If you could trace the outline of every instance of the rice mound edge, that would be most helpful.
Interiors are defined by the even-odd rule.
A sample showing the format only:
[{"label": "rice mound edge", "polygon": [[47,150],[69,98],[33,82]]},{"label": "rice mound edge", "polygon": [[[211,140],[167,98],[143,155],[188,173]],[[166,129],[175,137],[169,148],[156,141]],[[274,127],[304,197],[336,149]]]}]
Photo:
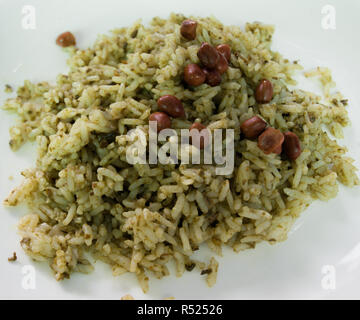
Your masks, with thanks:
[{"label": "rice mound edge", "polygon": [[[10,193],[4,204],[11,207],[26,202],[31,213],[23,217],[19,224],[22,249],[35,260],[49,262],[57,280],[68,278],[72,272],[91,272],[93,267],[87,258],[87,254],[110,265],[115,276],[128,272],[135,274],[143,291],[148,292],[150,274],[159,279],[170,274],[166,263],[175,261],[177,277],[196,268],[206,275],[207,285],[214,286],[219,263],[212,257],[208,265],[192,258],[193,253],[204,243],[217,255],[221,256],[223,243],[237,252],[252,248],[262,241],[273,243],[285,240],[289,230],[300,213],[315,199],[327,200],[336,196],[339,182],[350,187],[360,184],[352,159],[346,156],[347,150],[330,137],[343,138],[342,128],[350,124],[345,101],[339,92],[331,95],[328,90],[333,85],[326,69],[318,69],[318,75],[323,76],[327,94],[326,104],[317,95],[297,89],[290,90],[288,86],[297,84],[291,76],[302,67],[298,63],[289,61],[270,49],[274,27],[258,23],[247,23],[244,30],[235,26],[224,26],[214,18],[192,18],[198,22],[196,40],[184,42],[178,30],[185,16],[172,13],[168,19],[154,18],[147,28],[138,21],[130,27],[115,30],[109,35],[101,35],[90,49],[82,50],[68,47],[70,72],[58,75],[55,85],[44,82],[35,84],[27,81],[17,90],[17,97],[6,101],[4,109],[18,113],[19,121],[10,130],[12,150],[16,150],[28,140],[36,140],[38,153],[36,167],[23,171],[24,182]],[[126,161],[126,152],[130,142],[125,136],[129,129],[147,131],[149,114],[157,110],[156,99],[165,94],[174,95],[184,102],[187,120],[174,119],[172,125],[177,130],[189,127],[196,118],[212,129],[235,129],[235,171],[229,176],[217,176],[213,165],[129,165]],[[275,154],[265,155],[252,140],[240,139],[240,123],[258,114],[271,125],[283,131],[291,130],[299,136],[303,151],[297,161],[291,162]],[[231,63],[219,87],[211,87],[205,84],[195,88],[184,87],[181,76],[187,63],[198,63],[197,51],[203,41],[214,45],[228,43],[232,51]],[[271,103],[259,106],[254,99],[254,87],[263,78],[271,80],[274,87],[274,97]]]}]

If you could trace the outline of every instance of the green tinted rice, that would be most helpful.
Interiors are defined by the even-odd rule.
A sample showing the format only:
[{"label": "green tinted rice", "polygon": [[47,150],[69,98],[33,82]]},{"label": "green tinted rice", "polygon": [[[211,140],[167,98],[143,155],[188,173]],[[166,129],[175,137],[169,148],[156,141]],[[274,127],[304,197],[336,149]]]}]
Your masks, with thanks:
[{"label": "green tinted rice", "polygon": [[[339,145],[331,136],[342,138],[342,128],[349,125],[346,103],[340,93],[330,94],[333,83],[327,69],[319,69],[307,76],[320,75],[326,90],[326,101],[314,94],[289,87],[296,84],[292,76],[301,65],[289,61],[270,49],[274,27],[257,23],[247,24],[244,31],[235,26],[225,26],[213,18],[193,18],[198,22],[197,37],[194,41],[184,41],[178,32],[185,16],[173,14],[167,19],[154,18],[147,28],[137,21],[132,27],[115,30],[109,35],[100,36],[91,49],[68,48],[70,72],[57,76],[56,84],[25,82],[14,99],[9,99],[4,107],[19,114],[19,122],[10,129],[10,147],[15,150],[28,140],[37,140],[38,157],[35,168],[24,171],[24,182],[5,199],[5,205],[13,206],[26,202],[30,212],[19,223],[22,246],[26,253],[36,260],[49,262],[57,280],[69,277],[72,272],[91,272],[92,266],[85,255],[89,253],[110,265],[115,276],[130,272],[135,274],[143,290],[148,291],[149,274],[161,278],[169,274],[167,263],[172,259],[176,264],[176,275],[181,276],[186,270],[201,269],[210,287],[215,284],[218,264],[213,257],[208,265],[192,259],[193,253],[206,243],[220,257],[224,243],[238,252],[250,248],[263,241],[274,243],[285,240],[289,230],[300,213],[315,199],[327,200],[336,196],[339,182],[351,187],[359,184],[352,159],[346,156],[346,148]],[[212,130],[218,128],[235,130],[235,169],[231,175],[217,176],[213,165],[130,165],[126,160],[126,151],[130,144],[126,134],[131,128],[148,132],[148,116],[157,109],[156,100],[165,93],[175,95],[184,102],[187,120],[173,120],[173,127],[178,130],[189,127],[197,118]],[[265,155],[254,142],[240,137],[240,123],[254,115],[259,115],[275,128],[296,133],[300,138],[303,152],[296,161],[291,162],[275,154]],[[203,41],[216,45],[227,42],[232,48],[231,64],[219,87],[211,87],[205,84],[195,88],[184,87],[182,80],[184,65],[198,62],[197,51]],[[259,106],[253,97],[256,85],[263,77],[272,81],[274,88],[274,97],[271,103]]]}]

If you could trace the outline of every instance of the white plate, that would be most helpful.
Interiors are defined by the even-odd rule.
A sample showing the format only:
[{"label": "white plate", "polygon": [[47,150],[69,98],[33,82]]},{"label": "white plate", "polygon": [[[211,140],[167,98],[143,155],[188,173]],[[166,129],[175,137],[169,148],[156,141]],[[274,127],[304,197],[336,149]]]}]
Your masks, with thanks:
[{"label": "white plate", "polygon": [[[140,17],[146,23],[154,16],[167,17],[171,11],[204,16],[213,14],[225,24],[243,25],[248,21],[262,21],[277,26],[273,47],[292,60],[298,59],[307,68],[326,66],[331,68],[338,87],[350,101],[349,113],[354,125],[345,130],[346,138],[340,143],[347,145],[358,166],[360,157],[359,98],[360,44],[356,37],[360,27],[360,2],[355,0],[341,1],[282,0],[232,1],[220,0],[142,1],[88,0],[84,1],[42,0],[10,1],[0,0],[0,85],[1,91],[6,83],[17,86],[25,79],[36,81],[48,80],[53,81],[58,73],[66,71],[66,55],[54,43],[55,36],[66,30],[74,31],[80,49],[89,46],[99,33],[104,33],[116,27],[128,26]],[[219,258],[220,265],[217,283],[212,289],[207,288],[204,280],[196,273],[186,273],[181,279],[171,276],[162,280],[151,279],[149,293],[144,295],[139,288],[133,275],[129,275],[113,278],[107,265],[97,263],[95,272],[90,275],[74,274],[71,279],[59,283],[55,281],[47,264],[33,263],[21,250],[15,224],[26,209],[1,209],[0,234],[0,297],[34,299],[42,298],[57,299],[73,298],[86,299],[118,299],[125,294],[131,294],[136,298],[154,299],[172,296],[178,299],[204,299],[301,298],[360,298],[360,239],[359,188],[349,189],[341,187],[337,198],[326,203],[316,202],[303,214],[286,242],[273,246],[262,244],[255,250],[237,254],[225,249],[224,258]],[[29,144],[16,153],[11,152],[8,146],[8,130],[15,118],[0,110],[1,149],[0,166],[0,198],[4,199],[10,190],[21,181],[20,171],[35,164],[34,147]],[[336,30],[322,28],[322,9],[330,1],[336,10]],[[22,22],[27,9],[23,9],[25,5],[33,6],[36,14],[36,29],[23,29]],[[26,275],[29,271],[28,265],[36,267],[36,289],[26,289]],[[18,261],[10,264],[6,258],[17,251]],[[202,257],[209,258],[211,253],[205,250]],[[6,97],[1,93],[1,104]],[[335,289],[330,287],[335,279]],[[14,180],[7,179],[12,175]]]}]

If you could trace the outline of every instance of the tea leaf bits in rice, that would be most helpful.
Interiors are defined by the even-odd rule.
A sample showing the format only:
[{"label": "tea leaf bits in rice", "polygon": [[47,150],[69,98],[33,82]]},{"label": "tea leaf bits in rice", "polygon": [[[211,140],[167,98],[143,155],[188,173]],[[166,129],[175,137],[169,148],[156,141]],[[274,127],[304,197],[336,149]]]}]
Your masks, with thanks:
[{"label": "tea leaf bits in rice", "polygon": [[[192,260],[193,253],[204,243],[220,256],[223,243],[237,252],[254,247],[263,240],[272,243],[283,241],[296,218],[314,199],[327,200],[336,196],[339,182],[351,187],[359,184],[352,159],[346,156],[346,148],[339,145],[324,129],[336,137],[342,137],[342,128],[349,124],[348,114],[340,94],[325,104],[319,96],[297,89],[290,91],[287,86],[296,84],[291,75],[300,67],[270,49],[273,27],[257,23],[247,24],[244,31],[234,26],[225,26],[215,19],[190,17],[196,24],[196,37],[184,38],[180,32],[181,25],[188,17],[173,13],[168,19],[154,18],[148,28],[137,22],[131,27],[119,29],[100,37],[91,48],[84,50],[68,47],[70,73],[58,75],[55,86],[45,82],[35,84],[27,81],[18,90],[16,98],[7,100],[4,107],[19,114],[19,122],[10,129],[10,147],[15,150],[28,140],[37,140],[38,156],[35,168],[23,171],[24,179],[22,185],[12,191],[4,203],[10,207],[26,202],[31,213],[22,218],[19,224],[22,249],[35,260],[48,261],[58,281],[75,271],[90,272],[93,268],[85,256],[87,252],[110,265],[114,275],[130,272],[135,274],[143,290],[148,291],[149,275],[161,278],[169,274],[167,261],[175,260],[177,277],[187,270],[206,270],[208,286],[215,284],[218,264],[213,258],[209,266]],[[165,165],[129,164],[125,159],[130,143],[126,133],[131,129],[142,130],[148,140],[148,122],[151,114],[159,111],[156,101],[164,95],[173,95],[182,102],[187,118],[171,118],[171,127],[176,130],[188,129],[196,122],[209,129],[235,129],[235,168],[232,174],[225,176],[215,175],[215,165],[169,164]],[[278,152],[266,154],[259,148],[256,139],[245,138],[240,128],[245,121],[256,116],[265,121],[267,125],[283,133],[291,132],[298,137],[302,152],[293,161]],[[229,63],[218,84],[211,86],[202,80],[191,86],[184,84],[184,68],[190,64],[201,65],[197,52],[204,42],[214,47],[224,45]],[[271,101],[256,102],[255,95],[256,87],[264,78],[272,84]]]}]

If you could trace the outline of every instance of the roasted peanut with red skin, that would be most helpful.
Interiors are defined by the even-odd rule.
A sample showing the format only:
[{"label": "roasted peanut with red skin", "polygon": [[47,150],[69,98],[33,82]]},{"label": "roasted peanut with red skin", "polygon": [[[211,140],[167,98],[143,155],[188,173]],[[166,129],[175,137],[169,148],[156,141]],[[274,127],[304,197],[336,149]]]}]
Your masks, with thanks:
[{"label": "roasted peanut with red skin", "polygon": [[215,69],[221,74],[225,73],[228,69],[228,63],[225,57],[223,56],[225,55],[219,54],[219,60],[217,65]]},{"label": "roasted peanut with red skin", "polygon": [[204,72],[206,76],[206,83],[212,87],[220,85],[221,81],[221,74],[215,69],[203,69]]},{"label": "roasted peanut with red skin", "polygon": [[196,37],[197,22],[189,19],[190,20],[187,20],[183,21],[180,29],[180,32],[183,37],[188,40],[194,40]]},{"label": "roasted peanut with red skin", "polygon": [[159,132],[165,129],[170,128],[171,128],[171,120],[169,116],[166,113],[162,112],[154,112],[156,113],[152,113],[149,117],[149,121],[156,121],[157,123],[157,132]]},{"label": "roasted peanut with red skin", "polygon": [[196,130],[200,131],[206,128],[206,126],[198,122],[196,122],[192,124],[189,130],[191,131],[193,129],[198,129]]},{"label": "roasted peanut with red skin", "polygon": [[200,61],[204,67],[211,69],[215,68],[217,65],[220,57],[218,51],[212,46],[208,43],[204,41],[198,51],[197,55]]},{"label": "roasted peanut with red skin", "polygon": [[[193,133],[195,132],[191,130],[198,130],[198,131],[200,134],[202,130],[206,129],[206,126],[200,123],[196,122],[194,123],[193,123],[189,130],[190,132],[190,137],[191,141],[195,134],[197,134],[197,132]],[[203,149],[209,142],[209,135],[207,134],[204,136],[200,136],[200,149]]]},{"label": "roasted peanut with red skin", "polygon": [[280,130],[275,129],[271,127],[268,127],[258,138],[258,146],[265,154],[269,154],[273,152],[278,152],[279,150],[279,146],[281,146],[284,141],[284,136],[281,132]]},{"label": "roasted peanut with red skin", "polygon": [[282,152],[282,145],[278,145],[280,146],[276,148],[273,152],[274,153],[278,155],[280,155]]},{"label": "roasted peanut with red skin", "polygon": [[174,96],[170,95],[165,95],[163,96],[162,96],[158,99],[157,104],[159,108],[160,111],[164,112],[174,118],[184,118],[185,116],[185,111],[182,103],[179,99]]},{"label": "roasted peanut with red skin", "polygon": [[184,72],[184,81],[189,85],[194,86],[198,86],[204,83],[206,79],[206,76],[203,70],[196,64],[189,64],[185,67]]},{"label": "roasted peanut with red skin", "polygon": [[267,125],[267,124],[264,120],[257,116],[255,116],[243,122],[240,128],[241,128],[241,132],[243,133],[246,138],[251,139],[257,138],[265,129]]},{"label": "roasted peanut with red skin", "polygon": [[62,47],[66,47],[76,45],[76,41],[74,35],[70,32],[64,32],[58,36],[56,40],[56,44]]},{"label": "roasted peanut with red skin", "polygon": [[216,49],[219,53],[223,54],[227,61],[230,62],[231,56],[231,49],[229,45],[225,44],[221,44],[217,46],[216,45]]},{"label": "roasted peanut with red skin", "polygon": [[283,148],[285,155],[291,160],[296,160],[300,155],[302,151],[301,150],[300,141],[297,135],[291,132],[286,132],[287,133],[284,133],[285,140],[284,138]]},{"label": "roasted peanut with red skin", "polygon": [[257,102],[262,104],[264,103],[268,103],[272,100],[273,96],[273,86],[271,82],[268,80],[264,79],[260,81],[260,82],[256,88],[255,94],[255,98]]}]

